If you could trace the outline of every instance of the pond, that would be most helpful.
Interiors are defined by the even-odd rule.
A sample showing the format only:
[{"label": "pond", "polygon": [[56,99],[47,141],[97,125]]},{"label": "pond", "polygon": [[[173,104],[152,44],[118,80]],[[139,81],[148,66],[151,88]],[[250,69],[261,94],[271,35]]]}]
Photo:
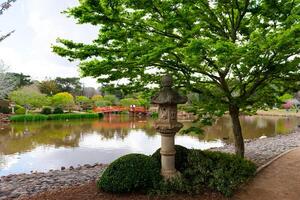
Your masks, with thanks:
[{"label": "pond", "polygon": [[[134,152],[138,153],[151,154],[160,147],[160,137],[152,127],[153,123],[153,119],[141,118],[131,118],[127,116],[112,115],[101,120],[65,121],[52,121],[29,123],[14,123],[7,126],[0,126],[0,176],[18,173],[28,173],[31,171],[47,171],[51,169],[60,169],[61,165],[67,167],[72,166],[76,167],[79,164],[109,163],[115,159],[123,155]],[[211,127],[206,127],[204,135],[176,135],[176,143],[184,146],[190,148],[206,149],[214,147],[220,147],[229,142],[233,142],[233,138],[230,119],[226,116],[216,121],[215,125]],[[250,139],[257,138],[263,135],[270,137],[279,134],[286,134],[292,131],[300,122],[299,118],[262,117],[256,116],[246,116],[241,118],[245,139]],[[191,123],[184,123],[186,127],[191,126]]]}]

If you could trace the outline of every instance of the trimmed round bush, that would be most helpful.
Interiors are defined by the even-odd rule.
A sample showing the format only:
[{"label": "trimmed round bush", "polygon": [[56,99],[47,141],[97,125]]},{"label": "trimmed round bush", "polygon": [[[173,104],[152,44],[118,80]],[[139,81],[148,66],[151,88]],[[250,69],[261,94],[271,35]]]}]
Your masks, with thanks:
[{"label": "trimmed round bush", "polygon": [[[183,172],[187,166],[188,158],[189,149],[186,148],[186,147],[179,145],[175,145],[176,154],[175,155],[175,168],[181,172]],[[159,164],[161,167],[161,161],[160,148],[153,153],[151,157],[155,159]]]},{"label": "trimmed round bush", "polygon": [[112,162],[109,166],[104,172],[97,183],[98,188],[99,188],[106,192],[117,193],[123,193],[137,191],[146,191],[151,188],[161,180],[159,163],[152,158],[148,156],[141,154],[128,154]]},{"label": "trimmed round bush", "polygon": [[63,114],[64,112],[62,108],[58,107],[56,107],[55,109],[54,107],[53,114]]},{"label": "trimmed round bush", "polygon": [[16,109],[15,113],[19,115],[24,115],[26,113],[26,109],[23,107],[19,107],[21,108]]},{"label": "trimmed round bush", "polygon": [[47,115],[52,114],[52,110],[51,107],[43,107],[43,110],[42,108],[41,114]]}]

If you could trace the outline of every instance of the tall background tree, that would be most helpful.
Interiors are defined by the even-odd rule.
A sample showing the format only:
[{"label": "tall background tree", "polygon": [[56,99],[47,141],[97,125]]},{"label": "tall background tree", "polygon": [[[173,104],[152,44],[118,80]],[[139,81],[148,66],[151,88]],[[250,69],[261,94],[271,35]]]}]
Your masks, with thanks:
[{"label": "tall background tree", "polygon": [[67,92],[70,93],[75,96],[76,95],[82,95],[82,84],[80,82],[80,78],[75,77],[71,77],[65,78],[57,77],[55,80],[56,83],[58,87],[59,91],[63,92]]},{"label": "tall background tree", "polygon": [[65,11],[68,15],[77,19],[78,23],[88,23],[99,27],[98,37],[90,44],[78,43],[65,39],[59,39],[59,44],[53,47],[54,52],[71,60],[80,60],[80,68],[83,76],[92,76],[98,78],[99,82],[110,84],[115,81],[126,80],[129,86],[135,89],[141,89],[150,84],[157,84],[160,75],[168,73],[174,76],[177,87],[199,94],[199,98],[193,105],[194,111],[199,114],[201,120],[215,116],[221,116],[228,110],[232,121],[236,152],[239,156],[244,156],[244,143],[239,116],[240,112],[252,112],[258,109],[273,106],[276,99],[278,85],[288,82],[291,75],[299,75],[300,31],[300,0],[294,0],[171,0],[167,1],[159,0],[126,0],[122,1],[114,0],[86,0],[79,1],[80,5]]},{"label": "tall background tree", "polygon": [[[0,4],[0,14],[1,16],[4,12],[6,10],[11,7],[11,3],[15,2],[17,0],[8,0]],[[11,31],[3,35],[0,35],[0,42],[10,36],[14,31]]]}]

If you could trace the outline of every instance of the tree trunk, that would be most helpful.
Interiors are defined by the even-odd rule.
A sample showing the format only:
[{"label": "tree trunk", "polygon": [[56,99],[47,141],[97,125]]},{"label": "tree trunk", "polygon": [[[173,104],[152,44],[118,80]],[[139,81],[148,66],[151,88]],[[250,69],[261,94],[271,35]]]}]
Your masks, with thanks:
[{"label": "tree trunk", "polygon": [[244,140],[243,138],[241,126],[239,116],[239,107],[238,107],[235,105],[230,105],[229,107],[229,111],[231,118],[233,127],[233,131],[235,142],[235,151],[236,155],[243,157],[244,157]]}]

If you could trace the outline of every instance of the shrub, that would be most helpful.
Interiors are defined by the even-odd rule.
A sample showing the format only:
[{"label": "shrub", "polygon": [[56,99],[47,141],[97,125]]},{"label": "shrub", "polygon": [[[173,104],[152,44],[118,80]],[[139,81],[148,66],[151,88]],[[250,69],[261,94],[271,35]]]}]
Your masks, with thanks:
[{"label": "shrub", "polygon": [[152,158],[148,156],[140,154],[129,154],[118,159],[111,163],[109,167],[105,171],[98,182],[97,181],[97,186],[101,189],[107,192],[118,193],[122,193],[136,191],[144,191],[154,187],[154,185],[158,183],[161,179],[160,174],[160,168],[158,163]]},{"label": "shrub", "polygon": [[[175,145],[176,154],[175,155],[175,168],[181,172],[183,172],[185,169],[187,165],[189,149],[188,149],[184,147],[179,145]],[[161,166],[161,162],[160,147],[159,149],[155,151],[155,153],[151,156],[157,161],[158,161],[160,166]]]},{"label": "shrub", "polygon": [[158,113],[156,112],[152,112],[150,116],[153,118],[156,118],[154,119],[158,118]]},{"label": "shrub", "polygon": [[233,155],[219,152],[215,152],[195,150],[190,150],[188,157],[188,167],[183,174],[189,184],[195,188],[199,188],[204,187],[220,192],[226,196],[231,196],[236,188],[255,174],[256,166],[251,162],[240,157]]},{"label": "shrub", "polygon": [[16,109],[15,114],[22,115],[24,115],[26,113],[26,109],[23,107],[19,107],[21,108]]},{"label": "shrub", "polygon": [[58,107],[56,107],[55,109],[54,107],[53,114],[63,114],[64,112],[62,108]]},{"label": "shrub", "polygon": [[52,111],[51,107],[43,107],[42,112],[41,110],[41,114],[48,115],[52,113]]},{"label": "shrub", "polygon": [[10,108],[5,106],[0,106],[0,113],[5,114],[10,114],[11,112]]}]

